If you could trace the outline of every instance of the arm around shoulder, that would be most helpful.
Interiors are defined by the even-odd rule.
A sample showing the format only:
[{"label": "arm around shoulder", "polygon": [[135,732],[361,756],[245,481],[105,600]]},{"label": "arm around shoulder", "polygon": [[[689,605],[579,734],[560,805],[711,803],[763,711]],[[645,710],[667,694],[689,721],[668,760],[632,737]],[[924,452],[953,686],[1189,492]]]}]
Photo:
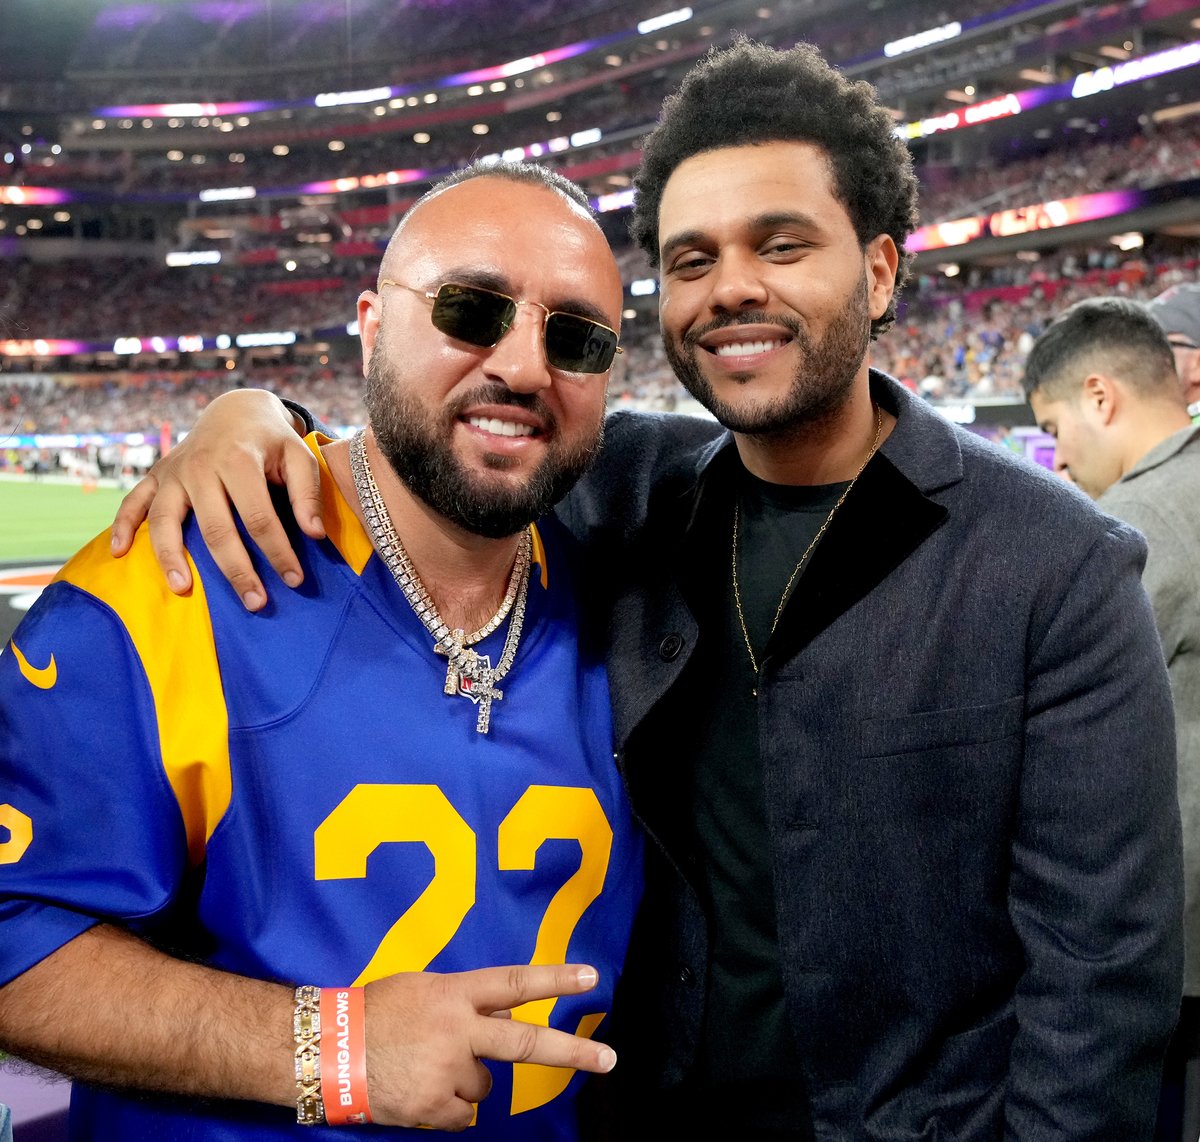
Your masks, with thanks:
[{"label": "arm around shoulder", "polygon": [[313,538],[323,537],[318,464],[298,432],[307,426],[273,394],[262,390],[238,390],[221,395],[204,410],[192,431],[125,497],[112,527],[113,554],[126,554],[138,524],[147,519],[155,555],[172,590],[182,594],[191,587],[191,573],[183,551],[182,524],[189,511],[194,511],[203,537],[222,573],[228,578],[249,610],[257,610],[266,604],[266,591],[251,563],[234,522],[235,510],[252,538],[288,586],[299,586],[304,575],[270,498],[269,483],[285,485],[298,525]]}]

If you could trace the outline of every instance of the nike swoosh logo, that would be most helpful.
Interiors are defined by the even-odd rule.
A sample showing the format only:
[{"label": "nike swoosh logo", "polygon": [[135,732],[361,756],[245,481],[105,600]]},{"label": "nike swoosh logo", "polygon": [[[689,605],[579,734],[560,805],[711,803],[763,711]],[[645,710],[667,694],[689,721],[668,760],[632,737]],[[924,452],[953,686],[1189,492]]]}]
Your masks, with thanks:
[{"label": "nike swoosh logo", "polygon": [[21,673],[31,684],[40,689],[47,690],[52,689],[57,681],[57,667],[53,653],[47,666],[40,668],[32,666],[14,642],[10,641],[10,645],[17,661],[18,667]]}]

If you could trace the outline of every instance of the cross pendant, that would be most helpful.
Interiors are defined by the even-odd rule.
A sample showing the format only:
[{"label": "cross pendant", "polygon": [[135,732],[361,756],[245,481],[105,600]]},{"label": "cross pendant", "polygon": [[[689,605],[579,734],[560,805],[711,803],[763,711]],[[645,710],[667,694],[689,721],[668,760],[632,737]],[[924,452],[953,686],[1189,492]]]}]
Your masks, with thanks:
[{"label": "cross pendant", "polygon": [[[435,644],[434,649],[435,653],[448,658],[447,671],[444,687],[444,693],[451,696],[459,693],[461,677],[460,672],[451,656],[450,651],[440,642]],[[456,629],[450,632],[449,638],[453,643],[456,650],[461,651],[465,649],[465,631],[461,629]]]},{"label": "cross pendant", "polygon": [[495,686],[488,656],[479,656],[485,663],[479,677],[461,677],[459,692],[477,704],[478,708],[476,730],[480,733],[486,734],[489,730],[492,700],[502,700],[503,692]]}]

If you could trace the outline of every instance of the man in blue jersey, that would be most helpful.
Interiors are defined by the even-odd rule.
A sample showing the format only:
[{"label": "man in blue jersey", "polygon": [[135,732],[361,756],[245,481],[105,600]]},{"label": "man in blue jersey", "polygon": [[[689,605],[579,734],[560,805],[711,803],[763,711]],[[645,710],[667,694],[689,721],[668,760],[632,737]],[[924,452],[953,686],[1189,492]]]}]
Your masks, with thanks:
[{"label": "man in blue jersey", "polygon": [[[1178,1006],[1182,958],[1179,823],[1168,681],[1140,573],[1145,544],[1062,482],[955,427],[868,363],[869,340],[892,324],[917,212],[912,160],[868,85],[848,82],[805,44],[783,53],[745,42],[714,52],[690,71],[644,144],[632,232],[660,272],[660,323],[669,358],[680,379],[720,422],[614,412],[598,462],[557,510],[588,550],[588,606],[607,615],[617,761],[648,837],[646,892],[614,1016],[618,1124],[643,1136],[781,1139],[1132,1142],[1151,1134],[1162,1055]],[[177,569],[177,521],[189,496],[207,519],[229,511],[209,463],[252,514],[269,515],[260,469],[252,482],[213,440],[242,434],[275,458],[296,456],[285,475],[297,503],[309,502],[305,455],[274,397],[236,393],[163,476],[166,495],[151,526],[165,567]],[[261,604],[261,580],[236,544],[222,544],[222,563]],[[299,571],[285,535],[260,530],[281,571]]]},{"label": "man in blue jersey", "polygon": [[641,885],[640,850],[612,757],[610,703],[602,654],[581,627],[571,541],[547,511],[584,468],[598,442],[621,308],[621,279],[579,189],[537,167],[472,168],[439,184],[402,221],[383,260],[378,287],[357,302],[371,426],[350,441],[307,438],[319,470],[325,540],[290,528],[305,585],[261,614],[247,612],[188,527],[192,589],[182,597],[161,588],[145,533],[122,564],[97,540],[69,562],[19,626],[0,663],[0,1047],[74,1077],[73,1138],[258,1140],[367,1120],[407,1138],[412,1127],[466,1128],[487,1139],[560,1139],[575,1135],[575,1070],[608,1071],[616,1056],[590,1037],[609,1011]]}]

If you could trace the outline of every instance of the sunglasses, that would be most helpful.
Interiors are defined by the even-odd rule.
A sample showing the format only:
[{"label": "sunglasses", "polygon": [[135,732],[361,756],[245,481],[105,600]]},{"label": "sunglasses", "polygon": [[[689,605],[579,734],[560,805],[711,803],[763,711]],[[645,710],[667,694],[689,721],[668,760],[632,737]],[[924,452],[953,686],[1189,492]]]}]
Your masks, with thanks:
[{"label": "sunglasses", "polygon": [[543,338],[547,360],[552,367],[565,371],[588,374],[603,373],[609,369],[616,353],[624,352],[618,344],[618,334],[607,326],[576,314],[554,311],[538,302],[516,300],[504,294],[473,286],[447,283],[430,292],[389,279],[382,279],[379,286],[397,286],[433,301],[431,317],[433,326],[445,335],[478,347],[491,348],[499,342],[512,326],[519,305],[532,305],[544,310]]}]

